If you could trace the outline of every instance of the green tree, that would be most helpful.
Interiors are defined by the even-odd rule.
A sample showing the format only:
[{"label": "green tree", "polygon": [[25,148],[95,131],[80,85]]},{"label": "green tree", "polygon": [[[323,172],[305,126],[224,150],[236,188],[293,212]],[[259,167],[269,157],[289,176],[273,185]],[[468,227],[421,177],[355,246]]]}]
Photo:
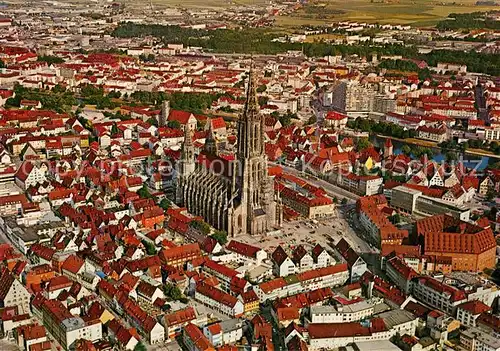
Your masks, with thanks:
[{"label": "green tree", "polygon": [[405,145],[402,146],[401,151],[403,154],[409,156],[411,154],[411,150],[410,146],[405,144]]},{"label": "green tree", "polygon": [[7,67],[6,66],[4,62],[0,59],[0,69],[3,68]]},{"label": "green tree", "polygon": [[487,191],[486,195],[486,199],[489,201],[492,201],[496,196],[494,189],[490,188]]},{"label": "green tree", "polygon": [[144,55],[146,54],[141,54],[139,57],[140,60],[146,62],[154,62],[155,60],[155,56],[154,54]]},{"label": "green tree", "polygon": [[419,71],[417,64],[411,61],[407,60],[401,60],[397,59],[399,60],[384,60],[379,63],[379,67],[391,70],[406,71],[411,71],[415,72]]},{"label": "green tree", "polygon": [[342,206],[343,205],[346,205],[348,202],[347,198],[343,198],[341,201]]},{"label": "green tree", "polygon": [[50,55],[41,55],[43,56],[38,56],[37,61],[41,62],[45,62],[49,64],[49,65],[54,64],[58,64],[66,62],[63,60],[65,59],[56,56]]},{"label": "green tree", "polygon": [[57,94],[61,94],[66,92],[66,88],[63,86],[59,84],[56,85],[52,88],[52,92]]},{"label": "green tree", "polygon": [[284,114],[279,117],[279,120],[282,126],[289,126],[291,123],[291,116],[288,114]]},{"label": "green tree", "polygon": [[190,226],[195,229],[206,235],[208,235],[210,232],[210,225],[202,220],[195,220],[190,222]]},{"label": "green tree", "polygon": [[141,342],[140,342],[134,347],[134,351],[147,351],[147,347]]},{"label": "green tree", "polygon": [[211,236],[216,240],[222,245],[226,244],[228,240],[228,236],[227,232],[223,231],[216,230]]},{"label": "green tree", "polygon": [[146,250],[146,252],[147,254],[153,256],[151,255],[156,255],[157,251],[156,252],[156,248],[154,244],[147,240],[142,240],[142,242]]},{"label": "green tree", "polygon": [[206,121],[202,120],[197,120],[197,130],[204,130],[206,123]]},{"label": "green tree", "polygon": [[156,118],[150,117],[152,118],[149,118],[146,122],[151,125],[154,126],[158,126],[158,122]]},{"label": "green tree", "polygon": [[179,286],[170,283],[166,283],[168,284],[165,284],[164,291],[165,295],[171,299],[176,301],[181,299],[182,297],[183,299],[183,295],[181,291],[178,287]]},{"label": "green tree", "polygon": [[314,115],[313,115],[308,119],[307,124],[310,125],[315,124],[317,121],[317,117]]},{"label": "green tree", "polygon": [[112,91],[108,93],[108,97],[112,99],[117,99],[121,98],[121,93],[118,91]]},{"label": "green tree", "polygon": [[394,224],[399,224],[401,220],[401,216],[397,213],[389,217],[390,222]]},{"label": "green tree", "polygon": [[360,151],[370,148],[372,145],[370,141],[366,138],[358,138],[356,144],[358,152],[359,151]]},{"label": "green tree", "polygon": [[113,123],[111,130],[111,134],[114,135],[118,134],[119,132],[119,130],[116,124],[117,123]]},{"label": "green tree", "polygon": [[153,198],[153,197],[148,188],[144,183],[143,187],[138,190],[137,193],[141,198]]},{"label": "green tree", "polygon": [[171,204],[171,201],[166,198],[163,198],[159,204],[160,207],[165,211],[166,211],[170,208]]},{"label": "green tree", "polygon": [[[407,45],[391,44],[374,46],[372,41],[355,46],[342,44],[336,45],[326,42],[296,43],[286,42],[282,43],[274,41],[278,34],[267,29],[255,28],[216,30],[198,30],[176,26],[168,26],[152,24],[120,23],[111,34],[116,37],[127,38],[153,36],[162,40],[171,42],[173,37],[179,43],[189,46],[200,46],[213,52],[223,52],[268,54],[273,55],[291,50],[302,50],[307,57],[321,57],[331,55],[357,55],[361,57],[367,57],[373,54],[382,55],[400,55],[409,60],[401,64],[404,69],[413,68],[410,59],[425,60],[429,66],[435,66],[439,62],[461,63],[468,66],[469,71],[484,73],[496,76],[500,74],[500,67],[497,53],[480,53],[475,51],[433,50],[428,53],[420,53],[415,45]],[[479,18],[476,22],[487,22],[486,18]],[[488,26],[494,26],[493,21],[489,20]],[[422,71],[418,71],[420,76]],[[454,22],[450,19],[449,23]]]},{"label": "green tree", "polygon": [[179,121],[175,120],[170,120],[172,121],[168,121],[167,126],[170,128],[177,129],[181,129],[181,125]]},{"label": "green tree", "polygon": [[266,91],[267,87],[266,85],[262,85],[260,86],[256,89],[257,93],[262,93]]},{"label": "green tree", "polygon": [[445,153],[445,158],[447,162],[449,162],[456,161],[458,158],[457,153],[453,151],[449,151]]}]

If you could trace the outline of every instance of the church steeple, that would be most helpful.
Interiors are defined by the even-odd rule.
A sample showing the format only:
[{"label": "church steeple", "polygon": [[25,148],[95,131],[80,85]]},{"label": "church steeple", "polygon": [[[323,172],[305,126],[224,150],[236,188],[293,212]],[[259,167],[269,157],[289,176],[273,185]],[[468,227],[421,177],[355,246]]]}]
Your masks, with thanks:
[{"label": "church steeple", "polygon": [[181,176],[187,176],[195,170],[195,148],[192,139],[192,131],[186,127],[184,133],[184,142],[182,148],[181,154],[181,158],[179,161],[179,166],[178,171]]},{"label": "church steeple", "polygon": [[264,152],[264,120],[259,112],[259,107],[256,89],[256,79],[252,62],[252,66],[250,69],[247,87],[247,95],[244,110],[238,122],[238,158],[248,158],[262,155]]},{"label": "church steeple", "polygon": [[257,87],[256,86],[256,78],[254,72],[253,65],[253,61],[250,68],[248,81],[247,88],[247,94],[244,112],[247,116],[254,116],[258,113],[259,107],[258,100],[256,92]]},{"label": "church steeple", "polygon": [[205,144],[204,148],[205,152],[209,154],[216,155],[218,154],[218,147],[216,137],[213,128],[212,121],[210,120],[208,121],[209,125],[209,128],[207,136],[205,140]]},{"label": "church steeple", "polygon": [[190,129],[186,127],[184,133],[184,142],[182,148],[182,159],[187,161],[193,159],[194,162],[194,145],[192,141],[192,134]]},{"label": "church steeple", "polygon": [[193,173],[195,172],[196,165],[195,160],[195,150],[194,145],[192,139],[192,131],[186,126],[184,133],[184,141],[181,152],[181,157],[178,161],[176,165],[177,177],[176,202],[177,204],[183,203],[184,195],[184,190],[183,188],[187,178]]}]

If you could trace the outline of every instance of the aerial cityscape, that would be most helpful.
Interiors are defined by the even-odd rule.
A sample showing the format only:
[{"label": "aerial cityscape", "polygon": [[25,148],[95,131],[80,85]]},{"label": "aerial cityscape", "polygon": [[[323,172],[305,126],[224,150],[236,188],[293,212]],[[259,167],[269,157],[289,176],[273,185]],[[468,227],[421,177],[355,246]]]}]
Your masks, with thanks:
[{"label": "aerial cityscape", "polygon": [[495,0],[351,0],[250,0],[147,0],[0,0],[0,351],[34,351],[287,351],[325,350],[340,351],[500,351],[500,3]]}]

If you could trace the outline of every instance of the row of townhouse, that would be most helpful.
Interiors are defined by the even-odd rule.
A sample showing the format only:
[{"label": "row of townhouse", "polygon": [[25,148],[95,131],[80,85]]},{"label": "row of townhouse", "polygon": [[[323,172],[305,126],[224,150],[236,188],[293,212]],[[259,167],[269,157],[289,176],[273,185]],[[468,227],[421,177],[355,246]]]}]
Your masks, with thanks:
[{"label": "row of townhouse", "polygon": [[339,170],[331,172],[330,177],[331,182],[340,186],[353,193],[365,196],[375,195],[381,193],[383,184],[383,178],[377,175],[358,175],[354,173],[339,169]]},{"label": "row of townhouse", "polygon": [[491,307],[500,294],[496,286],[486,286],[474,287],[466,286],[464,290],[460,285],[458,287],[446,284],[445,279],[440,280],[427,276],[419,276],[400,256],[395,256],[388,261],[386,265],[386,272],[389,279],[402,291],[407,295],[411,295],[426,305],[445,313],[456,318],[462,324],[469,327],[476,326],[478,318],[484,313],[492,311]]},{"label": "row of townhouse", "polygon": [[330,287],[334,287],[343,285],[348,281],[350,276],[347,264],[338,264],[336,265],[316,269],[293,275],[277,278],[267,282],[262,283],[255,287],[255,291],[261,302],[272,300],[299,293],[306,291],[315,290]]},{"label": "row of townhouse", "polygon": [[239,317],[243,315],[244,311],[244,306],[242,302],[235,297],[221,290],[207,284],[201,282],[197,284],[195,291],[194,299],[204,304],[205,305],[217,310],[221,313],[233,317]]},{"label": "row of townhouse", "polygon": [[366,323],[355,322],[310,324],[307,328],[308,336],[308,345],[310,350],[332,349],[346,346],[353,343],[375,341],[387,341],[397,334],[414,336],[418,321],[412,313],[404,310],[393,310],[376,315]]},{"label": "row of townhouse", "polygon": [[206,323],[206,317],[199,316],[196,311],[194,307],[191,306],[172,312],[163,315],[160,319],[161,324],[165,327],[165,336],[166,342],[174,341],[176,337],[180,336],[182,334],[182,330],[188,323],[192,323],[196,325],[202,325]]},{"label": "row of townhouse", "polygon": [[301,245],[297,246],[292,253],[291,258],[280,245],[278,246],[272,254],[271,258],[273,265],[273,271],[276,276],[283,277],[305,271],[327,267],[334,261],[326,249],[324,249],[321,245],[317,244],[310,253]]},{"label": "row of townhouse", "polygon": [[358,218],[361,225],[368,233],[377,245],[386,244],[401,244],[404,239],[408,237],[408,231],[399,229],[390,222],[386,214],[381,210],[387,207],[387,200],[384,195],[375,195],[373,196],[365,197],[358,199],[357,204]]},{"label": "row of townhouse", "polygon": [[100,319],[84,319],[81,317],[73,315],[61,301],[57,300],[49,300],[39,296],[33,302],[33,308],[43,321],[44,325],[48,331],[59,343],[66,350],[74,346],[75,342],[79,339],[84,339],[92,341],[99,341],[102,337],[102,325]]}]

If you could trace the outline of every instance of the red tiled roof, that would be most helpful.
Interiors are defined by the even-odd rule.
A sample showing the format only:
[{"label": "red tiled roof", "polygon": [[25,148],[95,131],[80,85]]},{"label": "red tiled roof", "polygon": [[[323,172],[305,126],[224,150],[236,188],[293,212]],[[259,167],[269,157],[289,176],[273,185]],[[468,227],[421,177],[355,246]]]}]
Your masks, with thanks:
[{"label": "red tiled roof", "polygon": [[47,290],[50,291],[54,291],[65,288],[72,287],[73,283],[68,277],[64,276],[54,276],[49,282],[47,286]]},{"label": "red tiled roof", "polygon": [[405,256],[416,257],[420,256],[420,247],[418,246],[406,245],[386,244],[382,244],[381,251],[381,257],[385,257],[389,255],[394,252],[397,256],[401,256],[399,255]]},{"label": "red tiled roof", "polygon": [[210,325],[207,327],[211,334],[213,335],[217,335],[221,333],[222,331],[222,329],[220,323],[215,323],[211,325]]},{"label": "red tiled roof", "polygon": [[300,312],[299,308],[293,307],[285,307],[283,308],[277,308],[277,312],[278,320],[281,321],[294,320],[298,320],[300,316]]},{"label": "red tiled roof", "polygon": [[161,259],[167,263],[173,261],[181,259],[185,259],[191,257],[197,257],[201,256],[201,250],[198,243],[190,244],[169,248],[164,248],[160,251],[159,256]]},{"label": "red tiled roof", "polygon": [[387,263],[389,265],[395,270],[407,281],[408,281],[417,276],[418,276],[417,272],[406,264],[404,260],[401,258],[396,256],[389,260]]},{"label": "red tiled roof", "polygon": [[183,125],[187,124],[189,119],[192,114],[192,113],[186,111],[174,110],[170,110],[170,113],[168,117],[168,121],[177,121],[182,125]]},{"label": "red tiled roof", "polygon": [[354,322],[350,322],[348,323],[339,323],[331,324],[333,323],[323,324],[309,324],[308,330],[310,339],[335,338],[347,337],[360,336],[371,336],[370,328],[362,326],[360,323]]},{"label": "red tiled roof", "polygon": [[478,315],[491,311],[491,307],[478,300],[473,300],[475,301],[469,301],[462,304],[458,306],[460,308],[469,312],[473,315]]},{"label": "red tiled roof", "polygon": [[272,258],[274,262],[278,265],[281,265],[288,257],[288,256],[282,247],[279,245],[272,254]]},{"label": "red tiled roof", "polygon": [[229,278],[233,278],[237,276],[239,273],[235,270],[212,260],[207,260],[205,264],[205,269],[217,272],[222,275]]},{"label": "red tiled roof", "polygon": [[427,277],[421,277],[417,280],[419,280],[420,284],[424,284],[431,289],[437,292],[449,294],[451,301],[455,302],[467,299],[464,291],[455,288],[447,285],[433,278]]},{"label": "red tiled roof", "polygon": [[84,264],[85,263],[82,259],[75,255],[70,255],[64,262],[61,268],[63,270],[69,271],[70,272],[74,274],[77,274],[78,272]]},{"label": "red tiled roof", "polygon": [[463,222],[448,215],[443,214],[422,219],[417,222],[417,233],[424,236],[424,244],[425,253],[433,252],[448,253],[460,253],[479,254],[496,247],[496,243],[492,232],[490,228],[485,229],[467,222]]},{"label": "red tiled roof", "polygon": [[18,334],[23,336],[26,341],[38,339],[46,336],[46,331],[44,326],[42,325],[30,324],[31,325],[26,325],[18,327],[17,330]]},{"label": "red tiled roof", "polygon": [[214,348],[213,347],[210,342],[204,335],[198,327],[190,323],[184,327],[184,332],[189,338],[192,342],[197,350],[211,350]]},{"label": "red tiled roof", "polygon": [[198,293],[208,297],[215,301],[217,301],[222,304],[232,308],[235,306],[238,301],[237,298],[222,291],[216,288],[203,283],[199,283],[196,287],[196,293]]},{"label": "red tiled roof", "polygon": [[262,249],[251,245],[233,240],[225,247],[229,250],[237,253],[247,257],[256,258],[256,254]]},{"label": "red tiled roof", "polygon": [[223,118],[221,117],[215,117],[217,118],[212,118],[210,121],[212,125],[212,129],[214,130],[224,128],[226,128],[226,124]]},{"label": "red tiled roof", "polygon": [[187,307],[187,308],[175,311],[175,312],[168,314],[166,314],[164,318],[166,326],[171,327],[177,325],[186,323],[195,319],[196,319],[196,315],[195,311],[193,307]]},{"label": "red tiled roof", "polygon": [[242,293],[241,296],[244,303],[245,304],[251,303],[254,302],[259,301],[259,299],[257,295],[254,290],[250,290]]},{"label": "red tiled roof", "polygon": [[338,120],[347,119],[348,117],[349,116],[333,111],[331,111],[327,113],[326,119],[329,120]]}]

